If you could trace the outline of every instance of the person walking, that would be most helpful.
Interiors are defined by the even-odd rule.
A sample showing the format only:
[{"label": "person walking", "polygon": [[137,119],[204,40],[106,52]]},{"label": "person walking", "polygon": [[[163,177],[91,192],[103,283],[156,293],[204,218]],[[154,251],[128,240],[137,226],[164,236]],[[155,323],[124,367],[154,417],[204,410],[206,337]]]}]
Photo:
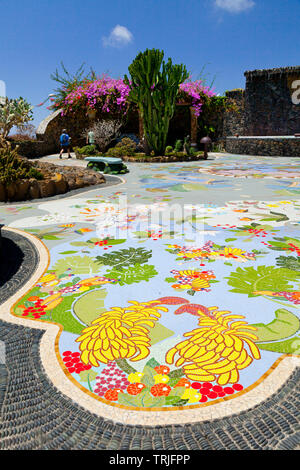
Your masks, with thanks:
[{"label": "person walking", "polygon": [[67,152],[68,154],[68,158],[72,158],[70,152],[70,143],[71,139],[69,135],[67,133],[66,129],[64,129],[60,137],[60,145],[61,147],[60,154],[59,158],[62,159],[62,157],[63,153]]},{"label": "person walking", "polygon": [[91,130],[87,133],[87,137],[86,141],[87,145],[95,145],[95,135],[93,131]]}]

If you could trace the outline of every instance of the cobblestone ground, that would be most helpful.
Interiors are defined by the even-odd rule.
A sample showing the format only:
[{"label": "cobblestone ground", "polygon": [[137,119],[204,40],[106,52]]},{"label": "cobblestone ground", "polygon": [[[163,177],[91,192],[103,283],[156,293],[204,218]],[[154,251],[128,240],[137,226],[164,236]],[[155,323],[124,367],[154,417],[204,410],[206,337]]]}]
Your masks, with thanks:
[{"label": "cobblestone ground", "polygon": [[[300,450],[300,422],[299,418],[300,400],[299,384],[300,368],[296,369],[290,377],[278,391],[253,408],[225,418],[212,420],[194,424],[157,426],[131,426],[107,420],[89,412],[60,392],[53,384],[44,369],[40,354],[40,347],[44,332],[37,328],[30,328],[0,320],[0,450],[206,450]],[[0,304],[6,301],[24,285],[32,276],[39,261],[39,255],[29,241],[16,232],[10,232],[3,230],[6,261],[0,268]],[[152,176],[142,181],[152,189]],[[255,185],[255,181],[251,181],[246,191],[250,194]],[[20,216],[12,212],[7,214],[7,220]],[[221,186],[219,191],[210,192],[221,200]],[[37,210],[29,208],[29,216],[35,216]],[[279,193],[271,197],[277,200],[284,195]],[[289,191],[295,191],[295,186],[289,186]],[[137,187],[134,192],[135,197],[139,195]],[[258,191],[267,191],[258,185]],[[179,183],[175,181],[177,190]],[[5,276],[9,278],[6,283]]]},{"label": "cobblestone ground", "polygon": [[55,449],[84,449],[177,450],[215,450],[278,449],[289,450],[299,448],[300,430],[298,415],[300,403],[299,383],[300,371],[296,372],[278,393],[250,411],[224,419],[192,425],[145,428],[140,426],[126,426],[101,419],[87,412],[58,392],[45,375],[39,357],[39,343],[43,333],[32,329],[14,326],[1,322],[0,329],[0,337],[6,346],[6,365],[0,364],[0,402],[1,410],[0,433],[0,449],[46,450]]}]

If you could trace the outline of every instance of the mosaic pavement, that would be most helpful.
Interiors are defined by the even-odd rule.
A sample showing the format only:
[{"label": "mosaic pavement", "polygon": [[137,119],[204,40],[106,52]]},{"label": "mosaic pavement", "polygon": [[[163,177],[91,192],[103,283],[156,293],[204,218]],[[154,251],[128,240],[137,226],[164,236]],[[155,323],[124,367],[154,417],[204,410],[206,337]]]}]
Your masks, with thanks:
[{"label": "mosaic pavement", "polygon": [[[1,298],[0,318],[6,322],[0,337],[5,347],[6,367],[2,366],[2,414],[4,434],[0,435],[1,448],[106,448],[201,449],[240,448],[295,448],[300,445],[297,379],[300,361],[300,282],[299,191],[300,159],[212,155],[208,161],[167,165],[130,164],[130,172],[120,184],[56,200],[0,206],[0,223],[5,223],[13,233],[25,235],[38,254],[38,269],[9,299]],[[7,422],[18,388],[11,380],[12,374],[17,378],[23,373],[12,357],[20,335],[22,366],[32,378],[27,387],[36,390],[34,405],[43,413],[32,420],[32,438],[22,436],[22,412],[13,413],[18,437],[13,440]],[[52,430],[65,427],[53,417],[53,428],[45,428],[44,413],[55,404],[55,393],[60,395],[60,414],[83,423],[79,430],[75,425],[71,435],[65,429],[60,440],[53,437]],[[85,434],[93,421],[95,440],[85,442]],[[45,395],[45,403],[41,406],[41,386]]]}]

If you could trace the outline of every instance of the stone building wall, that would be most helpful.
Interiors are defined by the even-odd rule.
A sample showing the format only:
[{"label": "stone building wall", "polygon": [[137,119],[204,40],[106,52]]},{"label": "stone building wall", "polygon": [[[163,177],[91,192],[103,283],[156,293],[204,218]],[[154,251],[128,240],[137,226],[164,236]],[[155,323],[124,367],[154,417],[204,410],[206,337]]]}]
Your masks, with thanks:
[{"label": "stone building wall", "polygon": [[228,100],[228,104],[233,106],[227,111],[225,111],[223,121],[223,137],[238,135],[245,135],[246,130],[245,113],[245,91],[242,89],[237,89],[235,90],[227,91],[225,94]]},{"label": "stone building wall", "polygon": [[292,87],[293,82],[300,79],[300,66],[265,70],[257,70],[245,72],[246,80],[245,100],[246,124],[246,135],[259,136],[278,136],[293,135],[300,132],[300,105],[293,104],[292,100],[292,96],[295,90]]},{"label": "stone building wall", "polygon": [[[276,156],[300,156],[300,139],[295,139],[294,135],[300,133],[300,104],[294,104],[292,98],[295,91],[292,84],[300,78],[300,67],[289,67],[276,69],[245,71],[246,83],[245,91],[239,90],[227,92],[226,96],[235,101],[240,108],[239,114],[232,111],[225,113],[223,133],[224,149],[228,152],[238,154]],[[243,136],[253,137],[255,138],[243,138]],[[259,138],[267,136],[271,139]],[[285,135],[292,138],[288,140]],[[238,139],[233,137],[238,134]],[[277,136],[281,138],[273,138]]]},{"label": "stone building wall", "polygon": [[[59,138],[63,129],[66,129],[70,136],[72,146],[82,146],[86,144],[86,139],[82,134],[94,121],[89,118],[84,111],[80,111],[64,116],[61,115],[61,110],[58,110],[50,115],[41,122],[37,130],[37,139],[46,142],[52,153],[56,152],[60,149]],[[128,116],[123,130],[124,133],[133,133],[138,135],[139,127],[138,112],[131,111]],[[100,119],[107,118],[111,119],[115,117],[110,114],[103,116],[103,114],[99,113],[95,116],[95,120]]]},{"label": "stone building wall", "polygon": [[70,136],[72,140],[72,145],[78,145],[82,140],[81,134],[84,129],[89,126],[89,122],[87,116],[84,116],[83,113],[77,112],[76,115],[72,115],[62,116],[60,109],[50,115],[42,121],[37,130],[37,138],[52,144],[54,148],[59,148],[59,138],[61,134],[63,129],[66,129]]}]

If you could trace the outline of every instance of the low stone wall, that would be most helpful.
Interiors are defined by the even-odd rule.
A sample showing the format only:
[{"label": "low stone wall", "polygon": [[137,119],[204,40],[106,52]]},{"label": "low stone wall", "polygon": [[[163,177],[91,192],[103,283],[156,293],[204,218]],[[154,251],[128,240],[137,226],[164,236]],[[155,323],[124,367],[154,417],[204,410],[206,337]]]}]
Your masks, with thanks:
[{"label": "low stone wall", "polygon": [[187,156],[189,155],[181,156],[147,156],[139,158],[137,158],[130,156],[126,156],[122,157],[122,160],[126,162],[137,163],[167,163],[193,161],[203,160],[203,155],[202,154],[199,156]]},{"label": "low stone wall", "polygon": [[234,154],[247,155],[270,156],[300,157],[300,138],[290,137],[269,137],[265,138],[259,137],[247,137],[244,136],[240,137],[227,137],[225,143],[225,151]]},{"label": "low stone wall", "polygon": [[18,152],[20,156],[32,159],[53,154],[58,153],[60,149],[59,146],[52,142],[44,141],[31,141],[17,142],[11,141],[12,148],[18,147]]}]

